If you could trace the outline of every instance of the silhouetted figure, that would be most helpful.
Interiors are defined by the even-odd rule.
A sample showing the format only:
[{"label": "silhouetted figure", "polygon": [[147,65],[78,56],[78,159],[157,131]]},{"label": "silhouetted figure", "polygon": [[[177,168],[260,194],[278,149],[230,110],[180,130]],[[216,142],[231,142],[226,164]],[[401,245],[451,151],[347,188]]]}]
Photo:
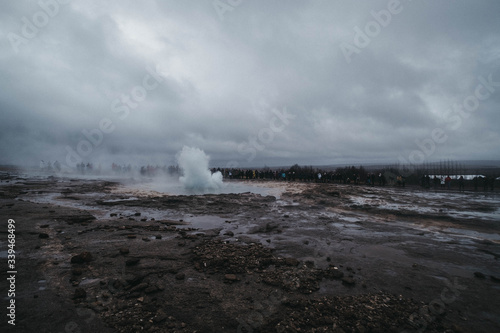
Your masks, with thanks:
[{"label": "silhouetted figure", "polygon": [[458,181],[459,187],[459,191],[464,191],[464,177],[462,176],[461,175]]},{"label": "silhouetted figure", "polygon": [[440,183],[440,180],[439,179],[435,174],[433,180],[433,185],[435,189],[438,188],[438,187]]}]

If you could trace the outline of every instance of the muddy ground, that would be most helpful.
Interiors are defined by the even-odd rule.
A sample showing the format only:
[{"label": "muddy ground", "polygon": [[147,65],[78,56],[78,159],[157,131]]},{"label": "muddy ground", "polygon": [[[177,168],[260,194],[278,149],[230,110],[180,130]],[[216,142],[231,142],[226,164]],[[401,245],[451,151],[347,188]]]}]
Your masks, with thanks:
[{"label": "muddy ground", "polygon": [[[171,195],[137,190],[114,181],[28,176],[14,172],[2,172],[0,186],[0,235],[2,310],[1,332],[380,332],[500,332],[500,234],[499,227],[500,197],[498,193],[448,192],[425,191],[417,188],[386,188],[329,184],[265,183],[252,184],[271,188],[277,196],[262,196],[254,193],[191,195]],[[15,219],[16,251],[16,326],[7,324],[7,253],[8,219]]]}]

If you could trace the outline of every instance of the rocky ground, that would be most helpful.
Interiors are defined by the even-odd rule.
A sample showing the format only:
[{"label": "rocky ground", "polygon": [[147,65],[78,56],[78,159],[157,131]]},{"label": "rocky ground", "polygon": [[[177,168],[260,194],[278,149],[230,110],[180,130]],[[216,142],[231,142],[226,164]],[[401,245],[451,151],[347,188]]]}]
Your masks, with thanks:
[{"label": "rocky ground", "polygon": [[15,172],[2,172],[0,187],[0,253],[5,264],[1,271],[2,309],[7,307],[7,220],[16,220],[16,327],[8,325],[5,314],[1,324],[1,332],[354,332],[500,332],[500,236],[498,227],[500,202],[498,193],[464,193],[324,184],[265,183],[259,185],[279,189],[279,198],[248,193],[214,195],[169,195],[134,190],[115,181],[26,176]]}]

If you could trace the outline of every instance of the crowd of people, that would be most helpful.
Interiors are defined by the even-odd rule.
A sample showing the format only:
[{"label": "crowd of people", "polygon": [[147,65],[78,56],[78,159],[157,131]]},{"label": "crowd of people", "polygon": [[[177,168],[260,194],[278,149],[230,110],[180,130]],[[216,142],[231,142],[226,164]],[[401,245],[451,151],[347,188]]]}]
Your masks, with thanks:
[{"label": "crowd of people", "polygon": [[463,175],[459,175],[451,177],[450,175],[445,176],[443,175],[432,175],[425,174],[421,176],[420,184],[421,186],[428,189],[432,187],[435,189],[446,189],[457,188],[461,191],[464,191],[466,187],[466,184],[472,184],[468,187],[473,187],[476,191],[481,188],[485,191],[489,190],[494,191],[495,187],[495,177],[490,177],[481,175],[477,175],[473,176],[471,180],[467,180]]},{"label": "crowd of people", "polygon": [[382,186],[386,185],[387,181],[385,174],[381,172],[375,173],[368,173],[361,167],[359,168],[353,167],[338,169],[334,171],[330,171],[308,167],[303,168],[295,166],[288,169],[278,169],[274,170],[270,169],[226,169],[214,168],[211,172],[221,172],[226,179],[245,179],[249,180],[254,179],[282,181],[293,181],[308,182],[327,183],[350,184],[359,184],[378,185]]},{"label": "crowd of people", "polygon": [[[299,182],[331,183],[376,186],[384,186],[388,185],[404,187],[408,184],[421,186],[425,188],[444,189],[458,188],[459,192],[468,188],[476,190],[481,189],[485,191],[490,190],[494,192],[496,177],[482,175],[465,177],[461,175],[452,176],[448,175],[430,175],[424,172],[419,179],[416,173],[404,178],[395,167],[368,171],[363,166],[357,167],[353,166],[338,168],[334,170],[327,170],[310,166],[300,166],[296,164],[289,168],[269,168],[255,169],[233,168],[212,168],[211,173],[220,172],[224,179],[237,180],[271,180],[276,181]],[[145,177],[165,176],[177,177],[182,174],[182,170],[176,165],[167,166],[144,165],[139,167],[125,164],[112,163],[111,170],[113,174],[134,176],[138,174]],[[82,162],[76,165],[76,171],[80,174],[90,174],[97,175],[101,174],[101,163],[96,166],[91,162],[86,163]],[[40,169],[45,172],[61,172],[61,164],[57,161],[53,162],[41,160]]]}]

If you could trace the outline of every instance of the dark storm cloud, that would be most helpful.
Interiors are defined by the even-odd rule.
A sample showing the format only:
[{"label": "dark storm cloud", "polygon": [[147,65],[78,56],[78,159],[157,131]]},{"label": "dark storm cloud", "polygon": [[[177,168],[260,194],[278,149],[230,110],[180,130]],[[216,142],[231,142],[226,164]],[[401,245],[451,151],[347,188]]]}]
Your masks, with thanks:
[{"label": "dark storm cloud", "polygon": [[[372,1],[368,2],[322,1],[245,1],[229,3],[225,1],[114,1],[106,2],[41,0],[2,3],[0,14],[0,76],[1,140],[0,163],[35,164],[41,159],[67,161],[69,148],[85,161],[155,163],[174,163],[176,153],[185,145],[202,148],[222,167],[229,162],[244,166],[377,162],[394,163],[401,159],[498,159],[500,86],[495,86],[473,111],[454,109],[453,104],[471,102],[480,79],[500,81],[500,23],[497,16],[500,6],[497,1]],[[441,128],[448,139],[435,143],[430,155],[417,144],[431,140],[435,128]],[[357,31],[362,31],[370,41],[367,45],[356,45]],[[78,154],[79,143],[92,141],[91,151]],[[376,18],[392,9],[397,8],[385,22],[377,23]],[[348,44],[358,49],[347,58],[341,46]],[[276,114],[284,111],[291,116],[283,122]],[[365,30],[378,25],[378,32]]]}]

